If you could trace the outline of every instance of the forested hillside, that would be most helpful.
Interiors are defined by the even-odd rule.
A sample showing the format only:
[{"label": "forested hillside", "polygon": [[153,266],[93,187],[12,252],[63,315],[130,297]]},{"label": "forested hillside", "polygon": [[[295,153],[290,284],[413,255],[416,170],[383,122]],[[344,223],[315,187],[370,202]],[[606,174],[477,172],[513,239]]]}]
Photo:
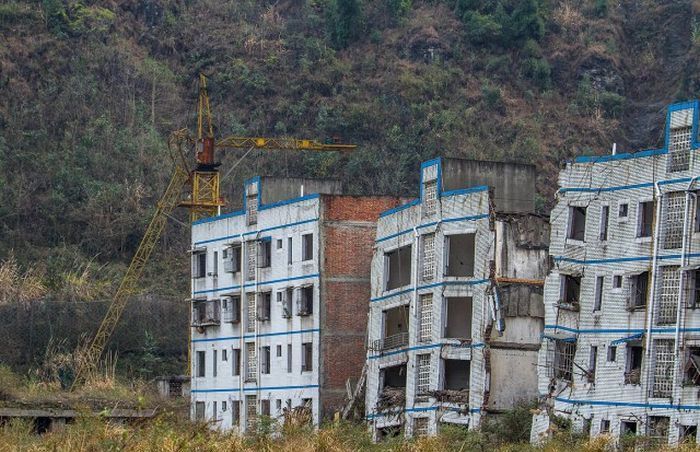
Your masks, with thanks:
[{"label": "forested hillside", "polygon": [[[210,0],[38,1],[4,0],[0,6],[0,256],[4,263],[2,302],[46,297],[64,300],[102,299],[109,295],[134,250],[172,166],[165,142],[170,131],[185,126],[194,128],[198,72],[208,73],[217,135],[242,134],[324,138],[337,136],[360,147],[348,156],[326,154],[252,153],[224,183],[227,197],[238,200],[242,179],[255,174],[341,177],[349,193],[414,194],[420,161],[439,155],[532,162],[539,166],[539,207],[545,212],[556,188],[556,174],[561,161],[581,153],[607,153],[614,141],[624,151],[660,145],[665,104],[699,94],[700,3],[684,0],[557,0]],[[185,296],[188,289],[187,228],[172,222],[150,269],[146,289],[153,294]],[[242,155],[232,151],[224,156],[224,169]]]}]

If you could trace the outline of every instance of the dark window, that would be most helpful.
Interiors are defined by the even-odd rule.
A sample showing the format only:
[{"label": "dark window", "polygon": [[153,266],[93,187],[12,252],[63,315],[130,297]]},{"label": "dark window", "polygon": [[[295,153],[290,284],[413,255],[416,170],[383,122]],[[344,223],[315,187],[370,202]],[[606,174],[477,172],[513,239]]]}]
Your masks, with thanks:
[{"label": "dark window", "polygon": [[700,307],[700,270],[693,270],[688,272],[688,280],[686,285],[687,297],[687,307],[693,309]]},{"label": "dark window", "polygon": [[475,245],[475,234],[458,234],[450,235],[445,237],[445,276],[468,277],[474,275]]},{"label": "dark window", "polygon": [[638,308],[642,308],[646,306],[649,282],[649,272],[647,271],[630,277],[630,295],[628,307],[633,310]]},{"label": "dark window", "polygon": [[197,361],[196,359],[197,367],[197,377],[205,377],[206,371],[206,352],[204,351],[197,351],[196,353]]},{"label": "dark window", "polygon": [[471,339],[472,321],[472,297],[449,297],[445,299],[446,307],[445,318],[446,316],[444,338]]},{"label": "dark window", "polygon": [[282,318],[291,318],[293,313],[292,309],[293,303],[293,296],[294,290],[291,286],[285,290],[283,303],[282,310]]},{"label": "dark window", "polygon": [[697,441],[697,425],[680,425],[679,442],[683,444],[690,444],[695,445]]},{"label": "dark window", "polygon": [[231,402],[231,408],[232,422],[235,426],[236,425],[240,422],[240,402],[235,400]]},{"label": "dark window", "polygon": [[390,290],[408,285],[411,281],[411,267],[412,269],[411,252],[412,248],[410,244],[392,251],[385,253],[385,289]]},{"label": "dark window", "polygon": [[381,339],[375,341],[372,348],[375,350],[385,350],[397,348],[404,346],[408,344],[409,312],[409,305],[403,305],[383,311],[383,334]]},{"label": "dark window", "polygon": [[239,376],[240,374],[240,367],[241,359],[240,349],[232,349],[232,375],[235,376]]},{"label": "dark window", "polygon": [[194,269],[193,273],[195,278],[204,278],[206,275],[206,250],[201,252],[196,252],[193,257],[194,263]]},{"label": "dark window", "polygon": [[283,243],[282,239],[277,239],[277,250],[282,249],[283,245]]},{"label": "dark window", "polygon": [[593,311],[600,311],[602,308],[603,295],[604,285],[604,276],[597,276],[595,280],[595,289],[594,296],[595,294],[594,302],[594,306]]},{"label": "dark window", "polygon": [[636,385],[640,384],[641,378],[641,374],[643,351],[641,344],[634,344],[628,343],[626,353],[626,365],[624,377],[624,383],[629,384]]},{"label": "dark window", "polygon": [[276,348],[276,355],[277,357],[281,357],[282,355],[282,347],[281,345],[277,345]]},{"label": "dark window", "polygon": [[574,358],[576,349],[576,343],[561,340],[553,341],[555,346],[554,353],[554,377],[560,379],[570,381],[572,381],[573,377]]},{"label": "dark window", "polygon": [[271,266],[271,240],[268,236],[268,238],[261,239],[258,246],[258,254],[257,259],[259,268],[266,268]]},{"label": "dark window", "polygon": [[271,359],[270,352],[270,346],[263,346],[261,350],[261,374],[270,374],[270,363]]},{"label": "dark window", "polygon": [[628,204],[626,203],[620,203],[618,207],[618,217],[621,218],[627,218],[628,216]]},{"label": "dark window", "polygon": [[293,246],[292,237],[288,237],[288,243],[287,247],[288,255],[288,265],[291,265],[293,261],[292,256],[293,258]]},{"label": "dark window", "polygon": [[226,349],[222,349],[222,361],[228,361],[228,356],[227,351]]},{"label": "dark window", "polygon": [[587,374],[588,381],[592,384],[595,380],[595,375],[597,366],[597,362],[598,346],[591,346],[589,354],[589,364]]},{"label": "dark window", "polygon": [[561,291],[561,303],[573,307],[578,307],[580,299],[580,288],[581,278],[579,277],[568,275],[563,275]]},{"label": "dark window", "polygon": [[622,276],[620,275],[614,275],[613,278],[613,282],[612,287],[615,288],[621,288],[622,286]]},{"label": "dark window", "polygon": [[688,347],[684,368],[685,378],[685,383],[690,385],[694,385],[696,386],[700,385],[700,347]]},{"label": "dark window", "polygon": [[651,237],[652,231],[654,211],[654,201],[647,201],[639,203],[638,214],[638,220],[637,237]]},{"label": "dark window", "polygon": [[213,358],[212,363],[213,377],[217,377],[217,371],[218,367],[217,358],[217,350],[213,350]]},{"label": "dark window", "polygon": [[602,206],[601,213],[600,230],[599,239],[602,241],[606,241],[608,238],[609,216],[609,206],[605,205],[607,206]]},{"label": "dark window", "polygon": [[601,423],[600,432],[601,434],[608,433],[609,433],[610,429],[610,420],[604,419],[600,421],[602,422]]},{"label": "dark window", "polygon": [[195,420],[199,421],[204,420],[205,416],[205,402],[202,402],[199,401],[195,402]]},{"label": "dark window", "polygon": [[313,291],[313,286],[301,287],[300,292],[299,310],[298,312],[300,316],[304,316],[313,314],[313,298],[314,300]]},{"label": "dark window", "polygon": [[468,390],[470,387],[470,360],[460,360],[444,359],[444,390]]},{"label": "dark window", "polygon": [[290,373],[292,372],[293,361],[292,344],[287,344],[287,372]]},{"label": "dark window", "polygon": [[240,272],[241,268],[241,252],[242,248],[240,244],[237,244],[223,250],[224,271],[233,273]]},{"label": "dark window", "polygon": [[302,261],[312,260],[313,256],[313,234],[303,234],[302,237]]},{"label": "dark window", "polygon": [[271,317],[271,296],[272,292],[268,291],[260,293],[260,302],[258,306],[258,321],[269,321]]},{"label": "dark window", "polygon": [[610,362],[615,362],[616,360],[616,353],[617,347],[615,346],[609,345],[607,351],[607,361]]},{"label": "dark window", "polygon": [[268,416],[270,416],[270,400],[268,399],[263,399],[259,402],[261,402],[261,415]]},{"label": "dark window", "polygon": [[382,389],[389,388],[406,388],[406,379],[407,373],[406,364],[401,364],[403,365],[398,365],[384,368],[380,371],[381,375]]},{"label": "dark window", "polygon": [[313,367],[313,360],[312,343],[302,343],[302,372],[307,371],[312,371]]},{"label": "dark window", "polygon": [[574,240],[584,241],[585,236],[586,214],[586,207],[570,206],[570,221],[568,234],[567,238]]}]

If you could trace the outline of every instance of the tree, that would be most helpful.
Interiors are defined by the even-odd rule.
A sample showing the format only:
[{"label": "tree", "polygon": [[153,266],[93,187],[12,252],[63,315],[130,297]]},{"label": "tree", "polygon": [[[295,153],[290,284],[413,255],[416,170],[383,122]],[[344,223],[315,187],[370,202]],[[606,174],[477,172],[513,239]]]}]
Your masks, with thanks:
[{"label": "tree", "polygon": [[358,39],[361,34],[362,16],[362,10],[360,0],[330,0],[328,4],[327,19],[328,35],[333,46],[337,49],[341,49],[345,48],[351,43]]}]

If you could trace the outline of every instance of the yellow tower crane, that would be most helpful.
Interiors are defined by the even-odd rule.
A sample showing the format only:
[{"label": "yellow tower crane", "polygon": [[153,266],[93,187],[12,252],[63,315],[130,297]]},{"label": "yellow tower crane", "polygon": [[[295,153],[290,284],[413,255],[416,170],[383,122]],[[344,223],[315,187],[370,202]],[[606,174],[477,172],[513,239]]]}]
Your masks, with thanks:
[{"label": "yellow tower crane", "polygon": [[[179,159],[175,159],[175,167],[169,183],[164,193],[158,202],[154,213],[143,237],[96,333],[91,341],[77,350],[75,374],[71,389],[75,388],[96,372],[100,358],[120,319],[130,297],[137,292],[139,283],[146,265],[171,213],[179,206],[188,207],[192,221],[202,218],[218,215],[226,202],[220,194],[220,175],[218,169],[220,163],[215,161],[215,149],[244,148],[265,150],[320,151],[348,151],[356,148],[356,145],[342,144],[326,144],[313,140],[289,138],[237,137],[228,137],[218,141],[214,139],[212,119],[207,88],[207,80],[204,74],[200,74],[197,133],[195,158],[196,164],[192,171],[182,147],[192,143],[186,128],[172,133],[169,142],[170,148],[175,147],[179,153]],[[183,188],[188,188],[188,194],[183,198]]]}]

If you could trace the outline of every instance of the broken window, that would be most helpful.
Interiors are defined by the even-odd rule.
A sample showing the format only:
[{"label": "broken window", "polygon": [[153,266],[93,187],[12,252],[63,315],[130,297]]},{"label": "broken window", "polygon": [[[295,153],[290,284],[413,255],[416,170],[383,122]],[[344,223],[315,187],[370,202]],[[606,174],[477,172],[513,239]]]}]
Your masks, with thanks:
[{"label": "broken window", "polygon": [[569,209],[570,213],[569,218],[569,225],[567,238],[573,240],[584,241],[585,236],[586,214],[586,207],[574,206],[570,206]]},{"label": "broken window", "polygon": [[423,437],[428,435],[429,431],[429,417],[416,417],[413,421],[413,433],[415,437]]},{"label": "broken window", "polygon": [[271,291],[266,291],[259,294],[260,303],[258,305],[258,320],[263,321],[269,321],[271,317]]},{"label": "broken window", "polygon": [[610,429],[610,420],[606,419],[602,419],[601,422],[600,429],[600,433],[603,434],[609,433]]},{"label": "broken window", "polygon": [[241,251],[242,249],[240,244],[235,244],[223,250],[224,271],[232,273],[240,272],[241,268]]},{"label": "broken window", "polygon": [[607,351],[607,361],[610,362],[615,362],[616,360],[616,353],[617,347],[612,345],[609,345]]},{"label": "broken window", "polygon": [[223,299],[223,321],[230,323],[239,323],[241,315],[240,314],[241,309],[240,296],[232,296]]},{"label": "broken window", "polygon": [[255,346],[255,343],[246,343],[246,382],[255,382],[257,379],[257,354]]},{"label": "broken window", "polygon": [[589,358],[589,362],[587,374],[587,378],[589,383],[595,383],[595,376],[597,365],[598,346],[590,346]]},{"label": "broken window", "polygon": [[654,201],[646,201],[644,202],[640,202],[638,208],[637,231],[637,237],[651,237],[652,233],[653,222],[654,212]]},{"label": "broken window", "polygon": [[385,268],[385,290],[390,290],[408,285],[411,281],[412,261],[411,257],[412,249],[411,245],[407,245],[384,254]]},{"label": "broken window", "polygon": [[239,376],[240,374],[241,357],[240,356],[240,349],[236,348],[237,349],[232,349],[232,375],[235,376]]},{"label": "broken window", "polygon": [[256,324],[256,293],[246,293],[247,301],[247,308],[246,313],[247,317],[246,328],[246,332],[253,333],[255,332]]},{"label": "broken window", "polygon": [[196,367],[197,377],[205,377],[206,373],[206,351],[196,351]]},{"label": "broken window", "polygon": [[294,289],[291,287],[285,289],[282,310],[282,318],[291,318],[293,311],[292,305],[293,307],[293,297]]},{"label": "broken window", "polygon": [[682,244],[682,237],[684,224],[685,206],[685,192],[672,192],[665,195],[665,209],[663,225],[664,225],[664,236],[663,245],[664,249],[671,249],[680,248]]},{"label": "broken window", "polygon": [[673,347],[674,339],[656,339],[654,342],[654,378],[652,390],[652,397],[670,397],[673,391],[674,353]]},{"label": "broken window", "polygon": [[657,444],[667,444],[668,440],[669,429],[670,421],[670,417],[664,416],[648,416],[648,430],[647,435]]},{"label": "broken window", "polygon": [[693,445],[697,443],[697,425],[679,425],[679,443],[682,444],[693,444]]},{"label": "broken window", "polygon": [[433,294],[424,294],[420,296],[420,302],[419,333],[419,342],[432,342],[432,322],[433,300]]},{"label": "broken window", "polygon": [[665,266],[660,268],[661,274],[661,286],[659,296],[657,320],[657,324],[676,324],[678,298],[680,289],[680,268],[677,266]]},{"label": "broken window", "polygon": [[313,286],[312,285],[308,286],[300,288],[300,295],[299,304],[298,315],[303,316],[307,316],[313,314],[313,303],[314,299]]},{"label": "broken window", "polygon": [[700,346],[692,346],[687,348],[686,356],[684,366],[684,376],[685,374],[684,382],[685,384],[699,386],[700,384]]},{"label": "broken window", "polygon": [[246,271],[246,280],[251,280],[255,279],[256,269],[257,246],[256,241],[247,241],[246,244],[246,256],[247,260]]},{"label": "broken window", "polygon": [[261,349],[261,357],[260,362],[261,374],[270,374],[270,346],[262,346]]},{"label": "broken window", "polygon": [[689,169],[690,161],[691,133],[693,127],[682,127],[680,128],[675,128],[670,131],[669,142],[667,170],[670,172],[684,171]]},{"label": "broken window", "polygon": [[597,276],[595,280],[594,304],[593,311],[600,311],[602,308],[603,295],[604,285],[604,276]]},{"label": "broken window", "polygon": [[377,441],[381,442],[381,441],[392,438],[399,438],[403,437],[403,429],[402,425],[394,425],[390,426],[381,427],[377,428]]},{"label": "broken window", "polygon": [[445,322],[444,337],[465,340],[471,340],[472,316],[472,297],[447,297],[445,300],[445,309],[444,314]]},{"label": "broken window", "polygon": [[622,286],[622,275],[615,275],[613,276],[612,287],[614,289],[620,289]]},{"label": "broken window", "polygon": [[581,276],[562,275],[561,282],[561,292],[560,305],[576,309],[579,309]]},{"label": "broken window", "polygon": [[216,325],[220,325],[220,300],[216,299],[217,300],[194,300],[192,303],[192,326],[197,327],[202,327]]},{"label": "broken window", "polygon": [[420,354],[416,356],[416,395],[426,395],[430,388],[431,354]]},{"label": "broken window", "polygon": [[402,364],[400,365],[392,366],[381,369],[381,373],[382,389],[389,387],[394,388],[406,388],[406,364]]},{"label": "broken window", "polygon": [[375,344],[375,349],[380,350],[387,350],[401,347],[408,344],[409,312],[409,305],[400,306],[382,311],[383,319],[383,335],[379,342]]},{"label": "broken window", "polygon": [[631,436],[637,434],[637,422],[629,420],[622,420],[620,426],[620,436]]},{"label": "broken window", "polygon": [[313,354],[312,343],[302,343],[302,362],[301,364],[302,368],[302,372],[311,371],[313,370]]},{"label": "broken window", "polygon": [[576,341],[565,339],[550,339],[548,346],[548,361],[549,375],[554,378],[569,381],[573,380],[574,357],[576,349]]},{"label": "broken window", "polygon": [[422,281],[432,281],[435,277],[436,262],[435,255],[435,233],[423,235],[422,242],[423,247],[422,260]]},{"label": "broken window", "polygon": [[195,404],[195,420],[200,421],[204,420],[205,418],[205,402],[196,401]]},{"label": "broken window", "polygon": [[691,309],[695,309],[700,307],[700,270],[696,269],[697,270],[691,270],[686,273],[686,282],[685,286],[686,296],[686,307]]},{"label": "broken window", "polygon": [[259,240],[258,245],[258,252],[257,261],[260,268],[266,268],[271,266],[271,237],[266,237]]},{"label": "broken window", "polygon": [[406,379],[407,371],[406,364],[380,368],[380,387],[376,407],[380,411],[392,409],[405,406],[406,396]]},{"label": "broken window", "polygon": [[253,430],[256,426],[257,414],[257,395],[245,395],[246,411],[246,428],[249,432]]},{"label": "broken window", "polygon": [[643,308],[646,306],[649,284],[649,272],[646,271],[639,274],[631,276],[629,280],[630,291],[628,301],[628,309],[633,310]]},{"label": "broken window", "polygon": [[423,190],[422,211],[423,217],[433,216],[437,211],[437,200],[438,196],[437,184],[437,180],[434,180],[423,183]]},{"label": "broken window", "polygon": [[270,417],[270,400],[268,399],[263,399],[260,401],[261,407],[261,415]]},{"label": "broken window", "polygon": [[635,385],[639,385],[641,381],[641,374],[643,354],[643,348],[641,343],[636,343],[628,342],[626,349],[626,360],[624,378],[624,384]]},{"label": "broken window", "polygon": [[198,251],[193,253],[193,278],[202,278],[206,277],[206,250],[204,251]]},{"label": "broken window", "polygon": [[246,197],[246,204],[247,224],[252,225],[257,224],[258,208],[258,198],[257,194],[251,194]]},{"label": "broken window", "polygon": [[475,233],[468,234],[456,234],[445,236],[445,276],[464,277],[474,276],[475,244]]},{"label": "broken window", "polygon": [[609,212],[610,210],[608,205],[601,206],[601,216],[599,228],[600,232],[599,233],[599,241],[605,241],[608,239],[609,217]]},{"label": "broken window", "polygon": [[306,234],[302,235],[302,261],[313,260],[313,234],[309,233],[311,234]]},{"label": "broken window", "polygon": [[[445,390],[456,391],[468,391],[470,387],[470,360],[464,360],[444,359],[444,378],[443,387]],[[468,403],[468,394],[466,402]]]}]

